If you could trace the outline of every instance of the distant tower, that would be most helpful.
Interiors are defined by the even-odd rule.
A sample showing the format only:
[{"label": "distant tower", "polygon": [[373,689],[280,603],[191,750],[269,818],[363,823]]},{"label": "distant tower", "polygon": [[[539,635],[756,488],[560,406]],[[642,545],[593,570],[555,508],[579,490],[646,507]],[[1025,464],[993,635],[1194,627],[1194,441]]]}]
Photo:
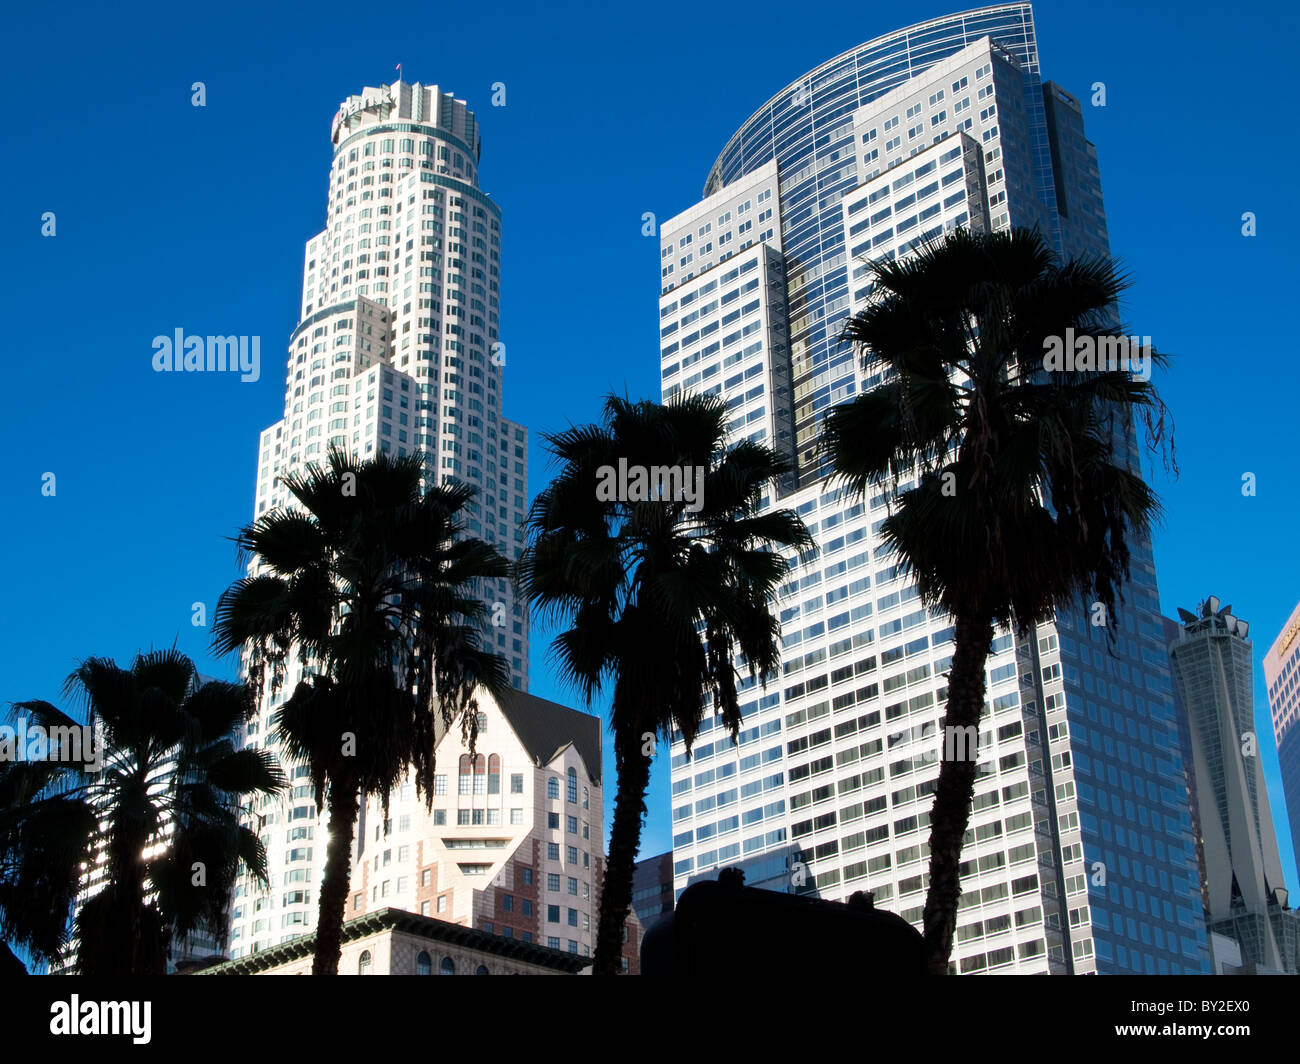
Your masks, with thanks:
[{"label": "distant tower", "polygon": [[1174,678],[1188,717],[1194,762],[1195,800],[1203,850],[1208,929],[1213,943],[1217,936],[1227,936],[1240,946],[1241,958],[1249,968],[1297,973],[1296,918],[1285,908],[1287,901],[1253,720],[1253,646],[1248,640],[1249,626],[1211,595],[1194,613],[1179,609],[1183,627],[1170,651]]}]

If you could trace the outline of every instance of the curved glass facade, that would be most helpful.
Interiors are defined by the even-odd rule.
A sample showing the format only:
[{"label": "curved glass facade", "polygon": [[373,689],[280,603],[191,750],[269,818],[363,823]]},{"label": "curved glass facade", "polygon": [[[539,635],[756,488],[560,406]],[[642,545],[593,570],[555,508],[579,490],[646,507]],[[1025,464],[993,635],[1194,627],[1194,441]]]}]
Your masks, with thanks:
[{"label": "curved glass facade", "polygon": [[[870,262],[898,257],[958,226],[989,232],[1038,227],[1064,258],[1110,253],[1097,152],[1086,139],[1081,101],[1040,75],[1031,8],[1019,2],[948,16],[883,36],[826,62],[767,101],[728,142],[708,178],[703,200],[660,226],[660,353],[663,396],[715,394],[726,404],[729,438],[768,442],[797,463],[798,482],[779,484],[772,503],[795,509],[808,523],[821,553],[799,561],[776,596],[782,639],[780,685],[760,692],[748,678],[737,749],[706,721],[689,756],[677,734],[671,762],[674,884],[678,888],[734,864],[774,888],[838,899],[864,888],[916,927],[923,922],[926,826],[938,766],[925,745],[939,736],[954,634],[950,619],[920,607],[918,591],[879,534],[891,498],[912,482],[889,482],[862,499],[823,479],[815,438],[825,410],[876,384],[839,338],[844,320],[871,296]],[[988,665],[988,704],[952,966],[953,971],[1204,973],[1209,953],[1150,542],[1136,540],[1123,605],[1101,628],[1082,602],[1028,633],[999,632]],[[1116,426],[1116,450],[1137,468],[1140,452],[1131,422]]]},{"label": "curved glass facade", "polygon": [[706,182],[705,198],[774,159],[781,175],[782,246],[787,259],[790,321],[801,324],[790,332],[796,452],[802,483],[809,480],[816,423],[826,408],[855,392],[853,352],[838,341],[850,305],[849,264],[840,199],[863,182],[852,146],[854,112],[908,82],[928,68],[988,36],[1017,62],[1025,81],[1025,102],[1035,168],[1035,191],[1051,221],[1052,238],[1060,246],[1050,147],[1044,115],[1032,8],[1025,2],[978,9],[933,20],[882,36],[826,62],[775,95],[742,126],[721,153]]}]

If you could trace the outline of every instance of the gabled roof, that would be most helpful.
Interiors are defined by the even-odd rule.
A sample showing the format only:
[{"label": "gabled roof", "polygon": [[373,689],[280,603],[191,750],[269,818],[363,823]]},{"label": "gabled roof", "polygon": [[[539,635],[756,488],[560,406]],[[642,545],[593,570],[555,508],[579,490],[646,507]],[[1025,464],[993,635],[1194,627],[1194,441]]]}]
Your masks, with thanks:
[{"label": "gabled roof", "polygon": [[599,785],[602,773],[602,722],[598,717],[512,689],[498,700],[502,713],[526,750],[539,766],[546,766],[569,745],[573,745],[581,758],[592,781]]}]

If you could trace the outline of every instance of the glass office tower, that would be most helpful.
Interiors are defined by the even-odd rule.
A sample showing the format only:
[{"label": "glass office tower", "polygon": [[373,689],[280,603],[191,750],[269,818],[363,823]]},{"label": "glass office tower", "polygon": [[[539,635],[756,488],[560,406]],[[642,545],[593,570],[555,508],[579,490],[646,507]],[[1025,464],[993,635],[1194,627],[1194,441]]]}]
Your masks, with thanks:
[{"label": "glass office tower", "polygon": [[[919,242],[959,226],[988,230],[1038,226],[1064,256],[1109,252],[1096,152],[1084,137],[1082,107],[1070,93],[1041,79],[1031,7],[1019,2],[957,14],[891,33],[836,57],[780,90],[731,137],[707,178],[703,200],[661,227],[661,364],[663,397],[701,391],[721,396],[730,411],[729,436],[763,441],[786,456],[795,470],[766,503],[796,508],[814,532],[821,554],[794,569],[778,597],[784,644],[781,675],[764,690],[747,686],[739,747],[717,728],[706,727],[689,762],[677,735],[671,771],[676,888],[728,864],[744,867],[749,884],[842,898],[862,888],[919,926],[926,887],[929,806],[938,769],[939,729],[953,647],[951,619],[926,610],[878,535],[891,496],[911,483],[883,484],[864,500],[829,485],[815,449],[820,419],[828,408],[880,383],[838,339],[845,320],[868,298],[867,260],[908,254]],[[1085,602],[1031,633],[999,633],[990,656],[988,702],[953,961],[956,972],[1203,972],[1210,966],[1151,547],[1138,543],[1121,613],[1102,618]],[[1117,442],[1131,464],[1140,457],[1130,429]]]}]

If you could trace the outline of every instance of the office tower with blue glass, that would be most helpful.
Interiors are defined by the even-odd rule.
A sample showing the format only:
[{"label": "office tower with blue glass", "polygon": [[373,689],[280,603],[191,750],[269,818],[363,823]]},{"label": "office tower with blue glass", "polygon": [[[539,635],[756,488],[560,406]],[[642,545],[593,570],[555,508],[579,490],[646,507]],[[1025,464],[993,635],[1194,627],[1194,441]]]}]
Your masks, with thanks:
[{"label": "office tower with blue glass", "polygon": [[[985,231],[1038,226],[1063,256],[1109,253],[1097,155],[1083,134],[1083,105],[1041,75],[1031,7],[1017,2],[940,18],[879,37],[828,61],[782,88],[734,133],[706,178],[703,200],[661,226],[661,394],[712,393],[728,406],[730,438],[762,441],[782,453],[794,469],[764,504],[796,508],[816,535],[820,556],[793,569],[778,598],[784,656],[778,679],[746,688],[739,747],[717,726],[704,730],[689,761],[675,735],[671,774],[675,887],[739,864],[751,885],[843,898],[862,889],[919,927],[927,882],[927,839],[953,633],[950,618],[928,611],[878,535],[891,496],[911,483],[883,483],[863,500],[829,482],[816,442],[826,410],[877,384],[839,338],[845,320],[868,299],[868,260],[905,255],[920,242],[961,226]],[[1208,972],[1209,956],[1152,554],[1138,542],[1122,611],[1107,618],[1083,603],[1030,633],[999,632],[988,665],[988,701],[953,960],[957,973]],[[1131,432],[1120,439],[1127,460],[1139,462]]]}]

